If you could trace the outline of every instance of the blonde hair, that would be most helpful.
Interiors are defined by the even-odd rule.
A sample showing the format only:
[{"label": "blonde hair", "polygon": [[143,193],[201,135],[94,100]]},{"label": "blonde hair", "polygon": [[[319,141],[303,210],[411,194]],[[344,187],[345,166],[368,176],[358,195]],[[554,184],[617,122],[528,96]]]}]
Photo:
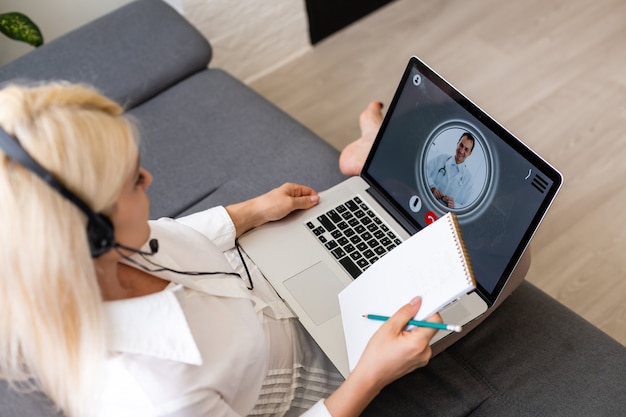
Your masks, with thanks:
[{"label": "blonde hair", "polygon": [[[0,378],[7,379],[13,386],[38,389],[47,394],[68,417],[84,415],[92,403],[106,353],[101,311],[102,300],[86,236],[86,217],[80,210],[21,165],[8,159],[0,149],[0,358]],[[88,87],[61,83],[25,87],[13,85],[0,90],[0,126],[19,141],[29,154],[96,212],[111,213],[123,185],[136,166],[137,148],[135,131],[119,105]]]}]

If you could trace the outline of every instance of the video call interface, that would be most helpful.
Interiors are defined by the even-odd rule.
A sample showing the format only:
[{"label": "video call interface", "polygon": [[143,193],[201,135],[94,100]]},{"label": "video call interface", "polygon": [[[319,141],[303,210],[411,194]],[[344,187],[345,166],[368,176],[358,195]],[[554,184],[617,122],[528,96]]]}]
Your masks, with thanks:
[{"label": "video call interface", "polygon": [[[505,271],[508,276],[531,235],[530,227],[540,221],[558,187],[550,177],[556,174],[544,172],[534,164],[543,164],[546,171],[546,164],[462,96],[426,68],[421,73],[413,65],[406,75],[403,88],[390,111],[392,115],[383,131],[365,175],[383,189],[394,205],[421,228],[426,226],[448,212],[454,212],[457,216],[480,290],[489,298],[502,282],[498,282]],[[437,86],[429,77],[433,78],[441,87]]]}]

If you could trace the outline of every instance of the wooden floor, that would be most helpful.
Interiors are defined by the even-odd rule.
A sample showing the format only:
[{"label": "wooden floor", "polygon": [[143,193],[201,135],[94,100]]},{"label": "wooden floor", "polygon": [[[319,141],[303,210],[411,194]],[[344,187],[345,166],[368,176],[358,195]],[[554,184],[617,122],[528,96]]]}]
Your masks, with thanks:
[{"label": "wooden floor", "polygon": [[252,87],[339,149],[359,135],[357,116],[370,100],[390,101],[408,57],[416,54],[559,169],[565,176],[565,185],[532,243],[532,264],[527,279],[626,345],[626,157],[626,3],[622,0],[531,0],[516,2],[496,0],[398,0],[317,45],[311,52],[253,83]]}]

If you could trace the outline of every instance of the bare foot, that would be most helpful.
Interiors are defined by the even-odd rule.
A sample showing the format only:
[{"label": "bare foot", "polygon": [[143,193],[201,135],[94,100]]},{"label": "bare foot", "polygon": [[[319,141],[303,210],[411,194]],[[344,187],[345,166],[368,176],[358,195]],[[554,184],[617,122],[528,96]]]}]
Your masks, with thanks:
[{"label": "bare foot", "polygon": [[344,175],[349,176],[359,175],[362,169],[379,129],[383,119],[382,109],[383,103],[376,101],[371,101],[368,105],[361,113],[359,119],[359,124],[362,136],[345,147],[340,156],[339,161],[340,170]]}]

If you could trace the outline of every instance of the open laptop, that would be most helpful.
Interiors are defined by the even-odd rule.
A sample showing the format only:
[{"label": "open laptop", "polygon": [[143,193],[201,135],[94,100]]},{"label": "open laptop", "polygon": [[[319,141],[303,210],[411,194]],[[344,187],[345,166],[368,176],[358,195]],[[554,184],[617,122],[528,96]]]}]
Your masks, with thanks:
[{"label": "open laptop", "polygon": [[[560,173],[416,57],[411,57],[360,176],[351,178],[322,193],[319,205],[309,210],[296,212],[284,219],[253,230],[240,238],[240,244],[338,369],[346,376],[349,370],[337,294],[371,264],[410,236],[448,212],[456,214],[475,273],[478,288],[440,311],[444,321],[463,325],[478,317],[494,305],[561,186],[562,178]],[[447,334],[441,331],[432,342]]]}]

